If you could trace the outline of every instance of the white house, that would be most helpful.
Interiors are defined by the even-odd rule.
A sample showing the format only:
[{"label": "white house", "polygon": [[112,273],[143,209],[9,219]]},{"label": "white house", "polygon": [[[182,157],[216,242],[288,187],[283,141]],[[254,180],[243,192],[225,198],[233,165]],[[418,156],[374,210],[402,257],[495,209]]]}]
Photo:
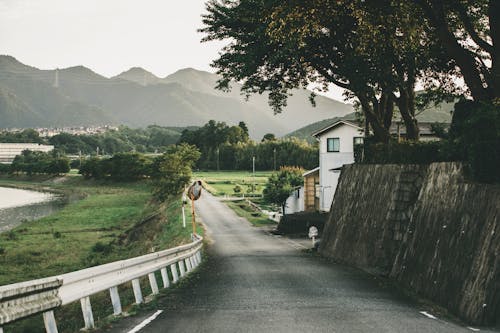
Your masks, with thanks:
[{"label": "white house", "polygon": [[36,143],[0,143],[0,163],[8,164],[12,162],[16,156],[21,154],[25,150],[48,152],[53,150],[55,146],[49,145],[44,145]]},{"label": "white house", "polygon": [[354,163],[354,145],[363,143],[364,131],[352,117],[337,118],[329,125],[311,134],[319,141],[319,184],[316,195],[319,197],[319,210],[324,211],[329,211],[336,189],[341,171],[342,165]]}]

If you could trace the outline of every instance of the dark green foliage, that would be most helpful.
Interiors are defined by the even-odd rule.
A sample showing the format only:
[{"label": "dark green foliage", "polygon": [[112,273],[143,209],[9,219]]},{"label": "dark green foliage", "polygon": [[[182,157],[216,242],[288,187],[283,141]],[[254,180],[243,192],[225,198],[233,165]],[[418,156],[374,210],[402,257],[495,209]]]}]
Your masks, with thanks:
[{"label": "dark green foliage", "polygon": [[263,142],[268,141],[275,141],[276,139],[275,135],[272,133],[268,133],[264,135],[261,141]]},{"label": "dark green foliage", "polygon": [[169,147],[166,153],[156,159],[153,164],[154,194],[157,200],[163,201],[172,196],[180,194],[189,183],[192,176],[192,168],[199,158],[201,154],[195,146],[184,144]]},{"label": "dark green foliage", "polygon": [[0,174],[5,174],[10,172],[10,165],[8,164],[4,164],[0,163]]},{"label": "dark green foliage", "polygon": [[24,150],[21,155],[17,155],[10,166],[10,172],[24,172],[29,175],[36,174],[61,174],[69,172],[70,168],[70,164],[69,159],[64,156],[60,156],[56,151],[48,153],[43,152]]},{"label": "dark green foliage", "polygon": [[183,131],[180,141],[194,145],[200,150],[202,155],[196,166],[201,169],[240,170],[248,170],[252,169],[253,157],[255,157],[255,166],[257,170],[270,170],[274,169],[274,160],[276,156],[276,166],[289,165],[296,165],[308,169],[316,167],[318,162],[318,148],[305,142],[294,138],[278,140],[272,140],[271,135],[268,135],[269,140],[258,143],[249,140],[247,135],[240,136],[241,122],[239,126],[228,127],[225,123],[211,121],[204,126],[196,130],[187,130]]},{"label": "dark green foliage", "polygon": [[304,173],[304,169],[297,167],[281,167],[279,172],[274,173],[269,177],[268,181],[264,190],[263,189],[264,198],[267,202],[276,204],[281,205],[283,210],[283,215],[285,212],[285,204],[286,200],[290,195],[295,188],[299,186],[303,185],[303,179],[302,174]]},{"label": "dark green foliage", "polygon": [[284,215],[280,221],[277,227],[277,231],[282,234],[296,234],[307,235],[310,227],[312,226],[316,226],[321,236],[324,225],[328,217],[328,213],[320,212],[299,212],[301,213],[290,214]]},{"label": "dark green foliage", "polygon": [[137,153],[117,153],[107,161],[107,165],[109,169],[110,178],[117,181],[127,181],[136,180],[144,177],[151,174],[150,168],[152,163],[151,159],[148,158],[141,154]]},{"label": "dark green foliage", "polygon": [[109,154],[111,155],[120,152],[129,152],[133,151],[142,152],[163,152],[168,145],[175,144],[181,135],[181,131],[186,128],[166,127],[152,125],[142,129],[132,129],[123,125],[117,130],[111,130],[105,133],[90,135],[75,135],[67,133],[61,133],[47,139],[39,137],[38,132],[32,129],[27,129],[20,132],[0,132],[0,143],[19,143],[26,142],[33,143],[50,144],[63,153],[76,155],[81,153],[83,155],[96,154],[98,149],[100,155]]},{"label": "dark green foliage", "polygon": [[444,144],[438,141],[432,142],[390,142],[389,144],[371,143],[367,143],[363,146],[361,145],[355,148],[355,158],[357,163],[376,164],[426,164],[438,161],[442,161],[442,156],[439,152],[443,145]]},{"label": "dark green foliage", "polygon": [[114,157],[101,159],[97,157],[94,157],[83,161],[79,173],[88,178],[102,179],[107,178],[117,181],[134,181],[151,175],[152,160],[139,153],[118,153],[113,156]]},{"label": "dark green foliage", "polygon": [[5,131],[0,133],[0,142],[3,143],[45,143],[43,139],[39,137],[38,132],[32,129],[26,129],[20,132],[9,132]]},{"label": "dark green foliage", "polygon": [[464,100],[455,105],[452,124],[449,133],[443,132],[444,140],[432,142],[391,142],[387,145],[375,144],[366,139],[364,145],[355,148],[355,160],[359,163],[404,164],[424,164],[442,161],[463,161],[468,165],[470,173],[473,179],[480,182],[493,183],[500,183],[500,106]]},{"label": "dark green foliage", "polygon": [[96,154],[98,147],[101,154],[114,154],[120,152],[128,152],[132,151],[143,152],[153,152],[164,151],[168,145],[175,144],[181,135],[182,128],[165,127],[152,125],[144,129],[132,129],[122,125],[118,130],[94,135],[75,135],[63,133],[54,136],[49,139],[49,143],[69,154]]},{"label": "dark green foliage", "polygon": [[462,101],[456,104],[452,124],[449,135],[449,152],[468,162],[473,179],[483,182],[500,182],[500,107],[491,104],[477,103],[470,101]]}]

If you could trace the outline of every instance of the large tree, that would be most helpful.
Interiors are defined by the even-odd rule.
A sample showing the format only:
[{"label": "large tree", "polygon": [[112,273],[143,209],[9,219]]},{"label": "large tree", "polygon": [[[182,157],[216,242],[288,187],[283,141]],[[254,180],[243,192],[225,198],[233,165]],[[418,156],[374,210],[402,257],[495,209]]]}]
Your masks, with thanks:
[{"label": "large tree", "polygon": [[209,14],[204,17],[206,40],[227,39],[231,41],[223,50],[221,57],[212,63],[222,76],[218,88],[228,89],[232,80],[243,82],[243,91],[248,94],[270,92],[270,104],[277,113],[284,107],[290,90],[299,87],[307,87],[312,81],[326,88],[331,83],[346,89],[356,98],[377,141],[387,142],[395,104],[397,105],[407,128],[409,139],[418,139],[418,128],[415,117],[415,84],[421,74],[438,63],[429,61],[429,41],[424,38],[423,22],[418,14],[414,12],[418,8],[403,1],[386,0],[374,2],[355,0],[323,0],[301,1],[249,0],[232,1],[226,0],[212,0],[207,5]]},{"label": "large tree", "polygon": [[429,32],[443,45],[449,58],[453,60],[459,68],[464,80],[467,85],[474,100],[489,103],[494,102],[499,104],[500,96],[500,47],[496,44],[500,43],[500,1],[496,0],[412,0],[410,1],[420,7],[425,15]]}]

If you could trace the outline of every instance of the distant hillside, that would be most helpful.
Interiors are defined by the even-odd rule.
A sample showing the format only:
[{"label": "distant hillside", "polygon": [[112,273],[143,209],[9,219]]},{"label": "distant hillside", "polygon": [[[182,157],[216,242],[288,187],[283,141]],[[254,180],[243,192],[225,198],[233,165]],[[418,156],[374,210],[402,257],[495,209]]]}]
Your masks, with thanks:
[{"label": "distant hillside", "polygon": [[[439,105],[431,107],[417,114],[416,118],[419,122],[434,123],[451,123],[452,113],[454,103],[443,103]],[[337,117],[326,119],[307,125],[285,135],[286,138],[295,137],[313,143],[317,140],[311,136],[311,134],[341,119],[352,120],[356,120],[355,113],[351,113],[341,117]],[[400,121],[397,117],[394,121]]]},{"label": "distant hillside", "polygon": [[312,107],[308,100],[309,91],[295,91],[293,96],[289,100],[287,109],[282,114],[275,116],[267,103],[267,96],[252,96],[247,103],[239,92],[239,85],[235,84],[232,92],[226,93],[214,89],[218,76],[210,73],[188,68],[181,70],[164,78],[159,78],[144,69],[136,67],[109,79],[81,66],[57,70],[42,70],[22,64],[11,56],[0,56],[0,128],[13,127],[93,125],[106,124],[123,124],[134,127],[152,124],[167,126],[178,126],[201,125],[212,119],[234,124],[240,121],[246,121],[252,138],[259,139],[266,133],[273,133],[280,136],[304,124],[352,112],[352,106],[324,97],[318,97],[316,109]]},{"label": "distant hillside", "polygon": [[138,67],[133,67],[126,71],[112,78],[112,79],[116,79],[120,80],[121,79],[129,81],[135,82],[143,86],[145,86],[153,84],[157,84],[161,82],[161,79],[150,72],[142,68]]}]

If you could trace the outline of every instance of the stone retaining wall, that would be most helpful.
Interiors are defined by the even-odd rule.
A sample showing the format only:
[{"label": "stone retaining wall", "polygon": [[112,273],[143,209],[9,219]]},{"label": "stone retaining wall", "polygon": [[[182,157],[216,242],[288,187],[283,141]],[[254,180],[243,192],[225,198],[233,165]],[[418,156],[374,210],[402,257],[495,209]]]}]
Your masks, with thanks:
[{"label": "stone retaining wall", "polygon": [[470,323],[477,324],[494,324],[500,322],[500,232],[499,228],[500,208],[500,186],[471,183],[465,180],[461,165],[454,163],[437,163],[429,165],[348,165],[343,170],[322,239],[319,253],[378,274],[388,275],[404,287],[447,308]]}]

